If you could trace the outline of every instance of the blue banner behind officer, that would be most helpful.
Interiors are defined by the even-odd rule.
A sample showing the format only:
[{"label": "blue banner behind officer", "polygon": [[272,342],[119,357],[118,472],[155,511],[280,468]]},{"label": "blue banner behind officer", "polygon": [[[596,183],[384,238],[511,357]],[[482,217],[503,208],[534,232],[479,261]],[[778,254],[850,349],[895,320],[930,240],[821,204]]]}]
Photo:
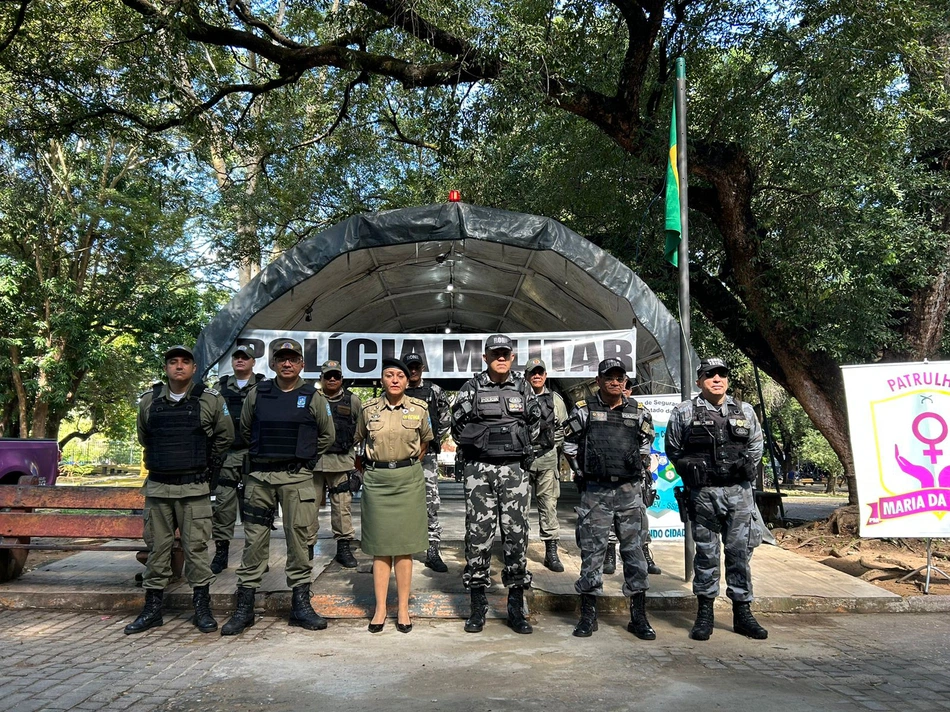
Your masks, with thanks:
[{"label": "blue banner behind officer", "polygon": [[265,378],[262,374],[252,372],[256,362],[255,353],[252,345],[240,345],[232,351],[231,360],[233,374],[222,376],[218,382],[218,390],[225,399],[235,432],[234,441],[227,455],[216,487],[212,492],[213,522],[212,536],[216,550],[211,565],[212,572],[217,574],[228,567],[230,542],[233,537],[239,506],[239,492],[243,485],[243,464],[247,449],[247,444],[240,432],[239,421],[244,400],[253,385]]},{"label": "blue banner behind officer", "polygon": [[642,494],[642,480],[649,472],[650,449],[654,436],[652,417],[648,410],[634,399],[623,396],[623,386],[626,380],[626,367],[620,359],[610,358],[599,363],[597,381],[598,391],[592,400],[578,402],[568,421],[565,449],[581,494],[581,501],[577,509],[577,538],[582,557],[581,572],[574,589],[581,595],[581,617],[573,632],[576,637],[587,637],[597,630],[596,595],[603,595],[602,570],[611,530],[615,530],[619,541],[624,578],[623,593],[630,598],[630,620],[627,629],[640,639],[653,640],[656,635],[645,614],[645,596],[649,585],[647,565],[643,552],[643,519],[647,516]]},{"label": "blue banner behind officer", "polygon": [[277,343],[272,358],[276,379],[259,382],[246,397],[240,420],[242,435],[249,444],[249,460],[244,511],[245,544],[241,564],[237,571],[238,587],[235,613],[222,628],[222,635],[235,635],[254,624],[254,596],[268,564],[270,536],[278,505],[281,509],[287,554],[285,569],[287,584],[292,590],[290,625],[316,631],[327,627],[327,621],[313,610],[310,599],[312,564],[307,551],[307,538],[317,514],[316,494],[313,484],[313,468],[317,460],[334,442],[335,432],[329,406],[313,385],[307,384],[299,375],[303,368],[303,353],[299,342],[287,338]]},{"label": "blue banner behind officer", "polygon": [[145,605],[140,615],[123,630],[127,634],[138,633],[162,624],[163,591],[172,577],[171,554],[177,528],[180,533],[185,560],[184,575],[193,590],[194,622],[201,632],[213,632],[218,626],[211,613],[209,587],[214,578],[209,562],[208,545],[212,532],[211,484],[217,477],[226,453],[233,442],[233,425],[224,399],[215,391],[192,381],[197,369],[192,350],[178,344],[164,353],[167,384],[157,383],[139,402],[137,421],[138,440],[143,447],[144,461],[148,474],[145,483],[144,536],[148,551],[143,587],[146,595]]},{"label": "blue banner behind officer", "polygon": [[767,632],[756,620],[749,609],[753,597],[750,562],[753,551],[762,541],[762,523],[755,506],[752,483],[763,451],[762,431],[751,405],[727,395],[730,371],[722,358],[703,359],[697,373],[700,395],[677,406],[671,414],[665,437],[665,449],[686,489],[685,502],[695,544],[693,593],[698,597],[697,617],[690,635],[694,640],[708,640],[713,631],[715,598],[719,595],[720,563],[720,540],[725,551],[727,595],[733,602],[733,625],[735,632],[756,639],[767,639]]},{"label": "blue banner behind officer", "polygon": [[423,379],[422,374],[426,366],[423,356],[411,351],[403,357],[402,361],[409,371],[409,378],[406,395],[423,400],[427,403],[431,426],[434,436],[423,459],[423,466],[426,484],[426,497],[429,547],[426,553],[425,565],[437,572],[444,573],[448,570],[440,554],[442,527],[439,520],[440,497],[438,485],[438,457],[441,447],[441,440],[448,431],[450,420],[450,406],[446,395],[442,388],[436,384]]},{"label": "blue banner behind officer", "polygon": [[529,488],[525,465],[530,463],[533,444],[539,435],[541,412],[532,388],[521,376],[510,372],[513,362],[512,341],[507,335],[497,334],[486,339],[484,358],[487,368],[462,386],[452,407],[451,424],[452,434],[464,461],[464,487],[466,507],[466,567],[462,577],[471,594],[471,615],[464,625],[467,632],[479,632],[483,629],[487,612],[486,588],[491,584],[490,568],[495,532],[500,523],[505,564],[501,580],[508,589],[507,623],[515,632],[525,634],[533,632],[525,614],[524,589],[530,586],[531,576],[527,569],[526,551],[527,547]]}]

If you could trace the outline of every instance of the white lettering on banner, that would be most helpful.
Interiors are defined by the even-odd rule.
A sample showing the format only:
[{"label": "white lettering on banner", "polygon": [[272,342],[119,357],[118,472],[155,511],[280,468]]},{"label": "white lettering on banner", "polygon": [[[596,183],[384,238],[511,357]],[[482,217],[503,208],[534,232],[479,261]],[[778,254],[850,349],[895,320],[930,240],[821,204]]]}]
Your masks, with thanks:
[{"label": "white lettering on banner", "polygon": [[[467,378],[485,368],[483,357],[484,345],[489,334],[430,334],[418,335],[292,331],[249,329],[236,340],[238,344],[253,346],[258,356],[256,370],[273,375],[269,362],[274,342],[292,337],[304,346],[304,377],[312,378],[319,374],[321,364],[327,360],[340,361],[344,378],[365,378],[378,376],[383,358],[398,358],[410,352],[420,353],[425,360],[427,378]],[[636,330],[630,329],[612,331],[515,333],[507,335],[513,340],[513,371],[522,371],[531,358],[540,358],[545,362],[548,375],[554,378],[595,378],[600,360],[618,357],[632,373],[636,351]],[[230,359],[228,355],[219,362],[219,374],[231,374]]]}]

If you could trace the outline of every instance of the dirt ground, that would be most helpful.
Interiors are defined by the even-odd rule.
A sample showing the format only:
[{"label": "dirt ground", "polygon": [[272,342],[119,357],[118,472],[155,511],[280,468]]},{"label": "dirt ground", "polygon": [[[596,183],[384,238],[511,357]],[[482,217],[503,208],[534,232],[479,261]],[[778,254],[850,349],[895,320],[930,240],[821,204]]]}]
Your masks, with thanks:
[{"label": "dirt ground", "polygon": [[[777,542],[782,547],[903,596],[923,595],[924,571],[902,582],[898,580],[926,563],[926,542],[922,539],[863,539],[858,536],[858,506],[841,506],[826,520],[816,521],[794,528],[772,530]],[[945,540],[934,540],[932,545],[933,565],[950,574],[950,544]],[[932,572],[930,594],[950,594],[950,580]]]}]

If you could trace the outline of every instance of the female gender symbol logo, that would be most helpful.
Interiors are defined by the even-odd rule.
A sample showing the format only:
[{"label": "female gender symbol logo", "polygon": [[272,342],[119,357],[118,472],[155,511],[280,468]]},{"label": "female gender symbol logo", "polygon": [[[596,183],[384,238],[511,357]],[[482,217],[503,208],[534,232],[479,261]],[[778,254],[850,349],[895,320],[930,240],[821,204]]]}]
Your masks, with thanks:
[{"label": "female gender symbol logo", "polygon": [[[923,450],[923,454],[929,456],[932,464],[936,464],[938,455],[942,455],[943,451],[934,447],[947,438],[948,432],[948,427],[946,422],[943,417],[936,413],[932,412],[926,412],[918,415],[914,420],[912,424],[912,429],[915,436],[919,441],[930,445],[930,447]],[[940,435],[932,439],[920,432],[920,423],[928,418],[931,418],[937,421],[940,427]]]}]

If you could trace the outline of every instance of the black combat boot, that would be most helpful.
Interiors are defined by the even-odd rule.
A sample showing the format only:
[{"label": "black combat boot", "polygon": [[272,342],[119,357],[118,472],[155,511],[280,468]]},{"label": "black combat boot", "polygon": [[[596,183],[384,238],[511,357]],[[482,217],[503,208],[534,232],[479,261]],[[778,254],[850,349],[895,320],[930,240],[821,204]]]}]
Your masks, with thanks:
[{"label": "black combat boot", "polygon": [[145,594],[145,603],[142,611],[136,619],[125,627],[124,634],[131,634],[143,632],[151,628],[163,625],[162,609],[163,599],[163,590],[159,589],[146,589]]},{"label": "black combat boot", "polygon": [[759,624],[753,615],[750,608],[750,602],[743,602],[733,601],[733,626],[736,633],[755,639],[767,639],[768,635],[768,631]]},{"label": "black combat boot", "polygon": [[211,563],[211,569],[214,574],[218,574],[222,571],[228,568],[229,550],[229,540],[223,541],[215,541],[215,553]]},{"label": "black combat boot", "polygon": [[698,596],[698,607],[696,620],[689,636],[694,640],[702,641],[709,640],[714,628],[714,604],[715,598],[711,597]]},{"label": "black combat boot", "polygon": [[237,590],[236,599],[236,607],[234,613],[221,629],[221,634],[226,636],[237,635],[243,632],[246,628],[255,625],[254,602],[255,590],[251,588],[239,586]]},{"label": "black combat boot", "polygon": [[662,573],[661,569],[655,562],[653,558],[648,544],[644,544],[642,549],[647,565],[648,573],[652,575],[658,575]]},{"label": "black combat boot", "polygon": [[596,601],[596,596],[592,594],[581,594],[581,617],[574,629],[573,635],[577,637],[590,637],[598,628]]},{"label": "black combat boot", "polygon": [[313,610],[310,598],[310,584],[301,584],[293,588],[292,595],[292,609],[289,621],[290,626],[302,627],[307,630],[322,630],[327,628],[327,621]]},{"label": "black combat boot", "polygon": [[609,544],[606,550],[604,561],[603,572],[605,574],[611,574],[615,573],[617,564],[616,559],[616,544]]},{"label": "black combat boot", "polygon": [[358,563],[350,549],[350,540],[337,540],[337,551],[334,558],[342,567],[351,569],[357,567]]},{"label": "black combat boot", "polygon": [[507,625],[515,632],[521,634],[530,634],[534,632],[526,617],[525,613],[524,588],[520,586],[514,586],[509,588],[507,606]]},{"label": "black combat boot", "polygon": [[439,573],[445,573],[448,571],[448,567],[441,558],[438,542],[430,542],[430,544],[426,554],[425,566],[430,568]]},{"label": "black combat boot", "polygon": [[484,626],[488,609],[488,605],[485,587],[472,587],[470,591],[471,599],[471,616],[465,621],[464,630],[467,632],[474,633],[481,632]]},{"label": "black combat boot", "polygon": [[627,630],[642,640],[653,640],[657,637],[655,631],[649,623],[645,613],[645,604],[646,596],[645,591],[639,591],[630,597],[630,606],[631,620],[627,626]]},{"label": "black combat boot", "polygon": [[545,540],[545,553],[544,566],[554,572],[564,572],[564,567],[558,556],[558,540]]},{"label": "black combat boot", "polygon": [[195,612],[193,622],[200,632],[207,633],[217,630],[218,624],[211,612],[210,601],[209,584],[199,587],[193,588],[193,604]]}]

